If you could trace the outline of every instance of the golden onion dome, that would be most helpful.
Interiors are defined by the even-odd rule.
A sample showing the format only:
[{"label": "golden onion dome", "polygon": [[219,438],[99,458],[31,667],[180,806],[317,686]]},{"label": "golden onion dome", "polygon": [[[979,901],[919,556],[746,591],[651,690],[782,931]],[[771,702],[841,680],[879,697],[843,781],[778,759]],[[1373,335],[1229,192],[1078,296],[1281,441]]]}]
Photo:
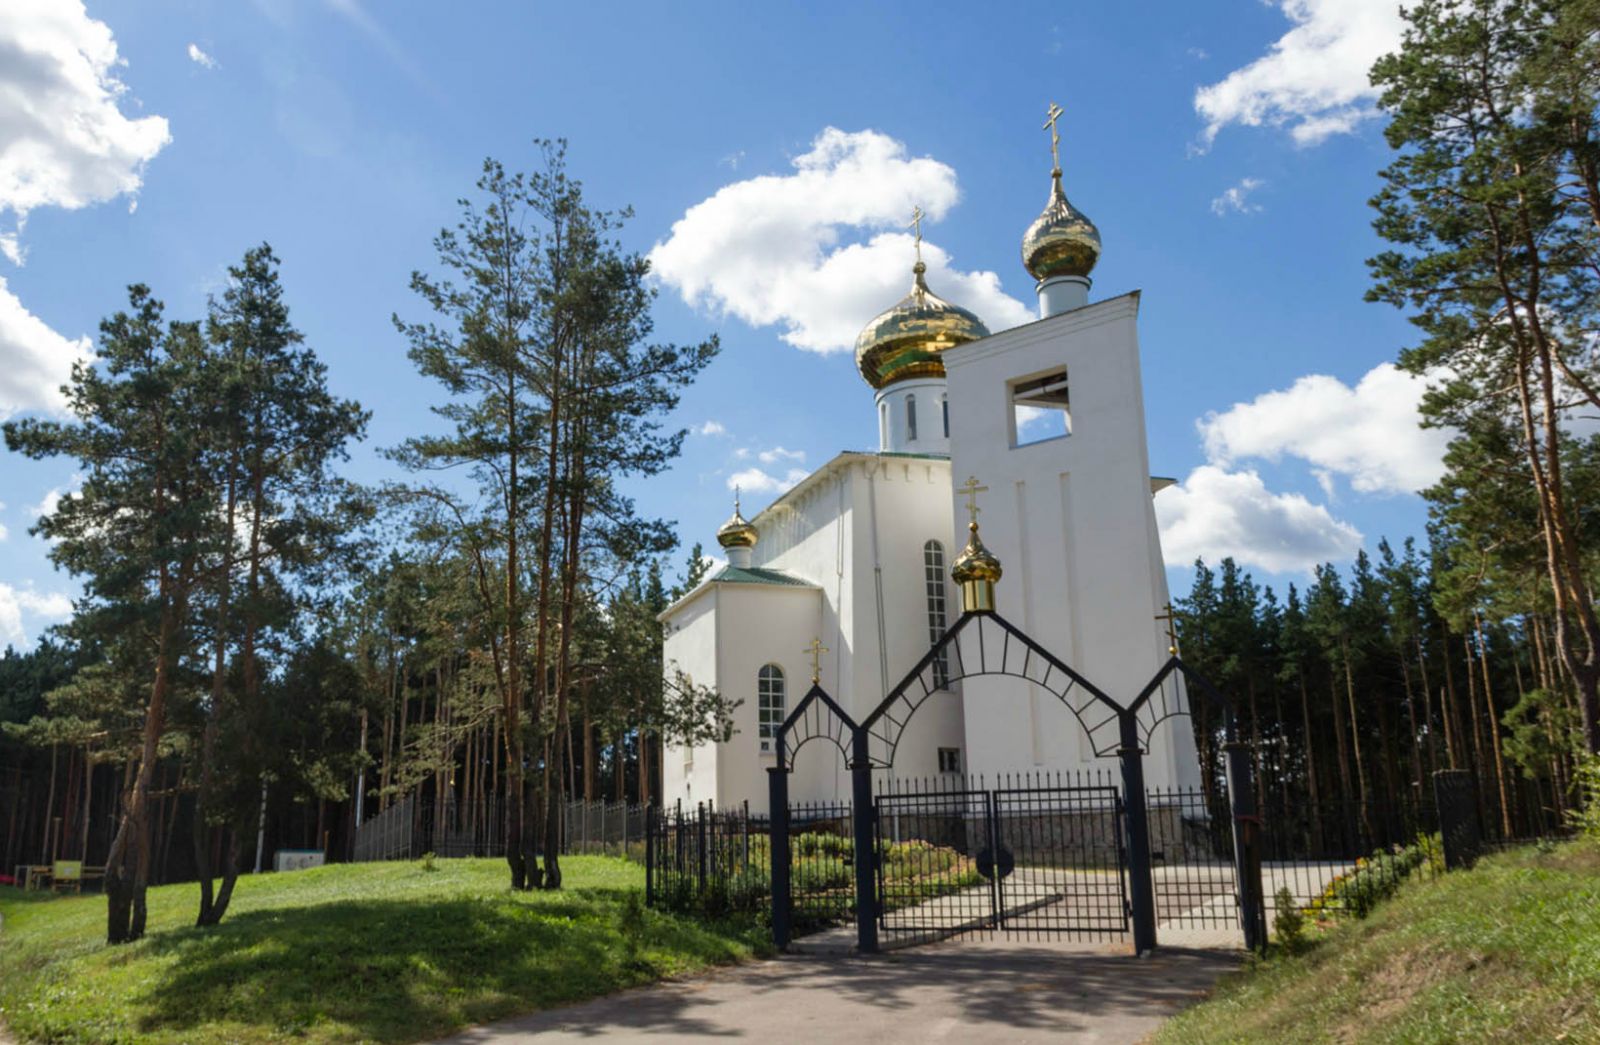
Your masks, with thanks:
[{"label": "golden onion dome", "polygon": [[907,296],[869,322],[858,337],[856,345],[856,361],[861,374],[874,389],[881,389],[892,382],[917,377],[943,377],[945,372],[940,353],[955,346],[989,336],[990,332],[973,313],[938,297],[930,291],[924,278],[926,266],[919,260],[914,267],[914,285]]},{"label": "golden onion dome", "polygon": [[743,518],[740,511],[739,500],[736,494],[734,514],[719,528],[716,535],[718,542],[723,549],[742,548],[752,548],[758,542],[759,532],[750,522]]},{"label": "golden onion dome", "polygon": [[982,544],[976,520],[969,524],[969,540],[952,565],[951,576],[961,587],[964,607],[967,612],[989,612],[995,609],[994,586],[1002,576],[1001,562]]},{"label": "golden onion dome", "polygon": [[1061,170],[1057,168],[1052,171],[1052,187],[1046,208],[1027,230],[1022,241],[1022,260],[1027,271],[1040,281],[1062,276],[1087,277],[1097,262],[1101,249],[1101,241],[1098,229],[1088,217],[1074,207],[1064,194],[1061,183]]}]

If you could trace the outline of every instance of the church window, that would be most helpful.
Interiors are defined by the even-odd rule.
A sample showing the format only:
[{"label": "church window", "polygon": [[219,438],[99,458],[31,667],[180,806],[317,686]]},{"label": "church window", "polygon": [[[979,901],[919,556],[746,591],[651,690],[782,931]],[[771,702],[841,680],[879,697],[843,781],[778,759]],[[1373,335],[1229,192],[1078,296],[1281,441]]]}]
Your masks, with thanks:
[{"label": "church window", "polygon": [[774,664],[767,664],[760,669],[758,675],[758,732],[761,752],[772,752],[775,739],[785,717],[786,696],[785,691],[785,677],[782,668]]},{"label": "church window", "polygon": [[948,439],[950,434],[949,427],[949,417],[948,400],[947,396],[941,396],[940,404],[941,408],[943,434],[944,438]]},{"label": "church window", "polygon": [[880,438],[880,447],[887,450],[890,444],[889,429],[889,404],[885,402],[879,404]]},{"label": "church window", "polygon": [[944,773],[961,773],[961,753],[959,748],[942,747],[937,749],[938,764],[939,772]]},{"label": "church window", "polygon": [[[944,549],[938,541],[930,540],[924,546],[925,587],[928,611],[928,622],[930,638],[930,647],[938,642],[947,628],[947,593]],[[937,688],[947,688],[949,684],[949,671],[948,650],[941,650],[932,665],[934,682]]]},{"label": "church window", "polygon": [[1067,372],[1061,368],[1010,382],[1010,398],[1013,414],[1013,446],[1022,446],[1071,434],[1071,421]]},{"label": "church window", "polygon": [[906,401],[907,435],[907,441],[915,441],[917,437],[916,399],[914,395],[908,395]]}]

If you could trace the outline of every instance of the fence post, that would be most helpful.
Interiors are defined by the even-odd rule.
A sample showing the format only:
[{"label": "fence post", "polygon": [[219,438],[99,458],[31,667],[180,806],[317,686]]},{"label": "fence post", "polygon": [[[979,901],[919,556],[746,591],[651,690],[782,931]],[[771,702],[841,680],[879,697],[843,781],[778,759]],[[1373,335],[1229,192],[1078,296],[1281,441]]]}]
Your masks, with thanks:
[{"label": "fence post", "polygon": [[646,893],[645,898],[646,906],[653,906],[655,895],[654,883],[656,850],[654,844],[655,836],[652,806],[646,806],[645,817],[645,852],[646,874]]},{"label": "fence post", "polygon": [[1119,715],[1121,745],[1118,750],[1125,798],[1125,809],[1129,856],[1130,896],[1132,906],[1134,952],[1142,956],[1153,950],[1157,942],[1155,909],[1146,796],[1142,765],[1143,753],[1138,743],[1136,714],[1130,711],[1121,711]]},{"label": "fence post", "polygon": [[771,832],[769,850],[772,919],[774,946],[780,951],[785,950],[790,940],[790,858],[787,771],[781,764],[768,767],[770,826]]},{"label": "fence post", "polygon": [[1481,835],[1474,784],[1471,772],[1464,770],[1441,770],[1433,773],[1433,788],[1438,817],[1445,866],[1448,871],[1469,866],[1480,853]]},{"label": "fence post", "polygon": [[704,896],[706,891],[706,849],[707,845],[706,830],[705,803],[701,802],[696,804],[696,859],[698,886],[698,895]]},{"label": "fence post", "polygon": [[857,909],[858,953],[871,954],[878,952],[876,885],[876,857],[874,844],[871,770],[867,731],[857,726],[853,731],[851,764],[853,811],[856,905]]},{"label": "fence post", "polygon": [[1229,739],[1224,743],[1230,805],[1232,815],[1236,876],[1238,884],[1241,922],[1246,949],[1263,952],[1267,944],[1265,912],[1259,843],[1261,823],[1257,813],[1247,744],[1234,738],[1234,725],[1231,713],[1227,716],[1226,730]]}]

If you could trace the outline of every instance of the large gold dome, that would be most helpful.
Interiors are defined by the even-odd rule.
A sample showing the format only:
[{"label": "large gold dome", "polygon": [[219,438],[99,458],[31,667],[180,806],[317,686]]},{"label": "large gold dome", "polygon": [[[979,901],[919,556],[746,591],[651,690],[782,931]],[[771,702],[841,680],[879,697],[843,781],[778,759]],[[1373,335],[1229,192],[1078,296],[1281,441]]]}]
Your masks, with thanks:
[{"label": "large gold dome", "polygon": [[1097,228],[1090,219],[1068,201],[1061,186],[1061,170],[1052,170],[1052,186],[1048,203],[1044,211],[1027,230],[1022,241],[1022,258],[1025,268],[1039,281],[1061,276],[1087,277],[1097,262],[1101,248],[1101,239]]},{"label": "large gold dome", "polygon": [[906,297],[868,323],[857,338],[856,361],[861,374],[874,389],[880,389],[893,382],[915,377],[943,377],[945,372],[940,353],[957,345],[989,336],[990,332],[973,313],[940,298],[930,291],[924,279],[925,265],[919,260],[914,267],[914,286]]}]

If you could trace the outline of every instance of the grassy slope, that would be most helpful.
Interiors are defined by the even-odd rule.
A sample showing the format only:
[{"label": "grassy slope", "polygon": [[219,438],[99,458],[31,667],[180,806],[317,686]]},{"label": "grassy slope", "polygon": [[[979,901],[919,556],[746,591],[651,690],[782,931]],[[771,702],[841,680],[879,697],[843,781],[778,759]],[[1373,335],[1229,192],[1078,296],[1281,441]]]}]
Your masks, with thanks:
[{"label": "grassy slope", "polygon": [[1368,919],[1331,930],[1311,951],[1295,958],[1274,958],[1225,980],[1210,1000],[1180,1015],[1156,1036],[1156,1043],[1285,1042],[1600,1042],[1600,848],[1572,844],[1547,852],[1517,850],[1482,861],[1472,870],[1407,884],[1396,898],[1381,905]]},{"label": "grassy slope", "polygon": [[415,864],[346,865],[241,879],[227,919],[215,930],[192,929],[198,893],[192,883],[150,890],[150,934],[140,943],[113,949],[102,944],[105,903],[102,897],[50,898],[0,888],[0,1016],[19,1039],[67,1042],[162,1041],[416,1041],[469,1024],[599,995],[660,977],[749,956],[756,938],[646,911],[641,929],[625,934],[621,923],[625,895],[643,889],[643,870],[620,860],[573,856],[562,861],[568,887],[559,893],[511,894],[501,860],[440,860],[432,873]]}]

